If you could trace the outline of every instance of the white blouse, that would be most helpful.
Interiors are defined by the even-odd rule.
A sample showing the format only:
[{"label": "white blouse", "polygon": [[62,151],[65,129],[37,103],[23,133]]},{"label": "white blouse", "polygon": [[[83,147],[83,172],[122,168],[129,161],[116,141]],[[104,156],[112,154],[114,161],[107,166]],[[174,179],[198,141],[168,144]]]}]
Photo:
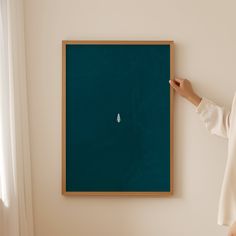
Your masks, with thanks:
[{"label": "white blouse", "polygon": [[204,97],[196,108],[196,112],[200,115],[200,118],[204,123],[208,131],[212,134],[214,134],[228,139],[228,149],[226,165],[222,186],[221,191],[219,202],[218,215],[217,223],[220,225],[225,225],[229,226],[236,221],[236,91],[234,97],[231,108],[231,111],[222,106],[218,105],[212,101]]}]

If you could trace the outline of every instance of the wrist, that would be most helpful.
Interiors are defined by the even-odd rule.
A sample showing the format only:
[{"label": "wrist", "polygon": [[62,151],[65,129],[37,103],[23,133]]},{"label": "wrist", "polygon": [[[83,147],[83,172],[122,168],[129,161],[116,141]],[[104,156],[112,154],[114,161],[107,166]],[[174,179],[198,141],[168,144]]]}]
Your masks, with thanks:
[{"label": "wrist", "polygon": [[193,94],[192,96],[187,99],[191,102],[191,103],[197,107],[200,103],[202,99],[201,97],[196,94]]}]

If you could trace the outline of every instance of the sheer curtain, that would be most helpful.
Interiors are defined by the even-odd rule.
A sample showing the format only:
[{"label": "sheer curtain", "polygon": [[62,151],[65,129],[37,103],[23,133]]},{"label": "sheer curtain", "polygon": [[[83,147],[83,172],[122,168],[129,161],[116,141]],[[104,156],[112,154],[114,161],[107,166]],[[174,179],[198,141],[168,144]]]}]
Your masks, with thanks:
[{"label": "sheer curtain", "polygon": [[27,103],[26,77],[25,72],[24,24],[23,9],[23,0],[0,0],[0,236],[33,236],[33,220],[32,207],[31,184],[31,171],[29,147],[28,122]]}]

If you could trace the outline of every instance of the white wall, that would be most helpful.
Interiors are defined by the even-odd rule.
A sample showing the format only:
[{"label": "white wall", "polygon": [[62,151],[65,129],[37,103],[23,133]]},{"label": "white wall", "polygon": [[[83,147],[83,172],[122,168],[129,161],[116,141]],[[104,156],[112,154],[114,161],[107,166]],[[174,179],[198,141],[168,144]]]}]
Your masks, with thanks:
[{"label": "white wall", "polygon": [[173,39],[176,43],[176,75],[188,77],[199,94],[207,97],[222,105],[230,106],[236,86],[235,68],[236,64],[236,16],[235,12],[236,4],[234,0],[219,1],[215,0],[106,0],[25,0],[25,20],[30,123],[34,211],[36,236],[170,236],[174,235],[183,236],[207,236],[211,235],[218,236],[226,235],[227,228],[216,224],[219,195],[225,165],[227,148],[227,140],[212,136],[208,133],[196,114],[193,106],[180,97],[176,96],[175,101],[175,120],[174,187],[175,195],[170,198],[138,198],[116,197],[65,197],[61,195],[61,48],[61,39],[107,39],[146,40]]}]

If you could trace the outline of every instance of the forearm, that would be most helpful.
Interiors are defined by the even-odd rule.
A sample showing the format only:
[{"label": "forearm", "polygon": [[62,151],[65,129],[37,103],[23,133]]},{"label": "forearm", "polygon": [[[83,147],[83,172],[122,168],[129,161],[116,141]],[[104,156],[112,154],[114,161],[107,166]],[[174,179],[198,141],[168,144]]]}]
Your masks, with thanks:
[{"label": "forearm", "polygon": [[219,136],[227,138],[229,133],[230,121],[230,110],[225,109],[225,107],[217,105],[217,104],[210,100],[204,97],[200,97],[193,89],[191,84],[189,80],[185,79],[177,78],[174,79],[176,80],[171,80],[169,81],[170,85],[174,88],[176,92],[185,98],[190,102],[195,105],[197,113],[198,113],[205,124],[210,133],[215,134]]},{"label": "forearm", "polygon": [[200,103],[202,98],[203,97],[198,96],[200,95],[194,94],[189,97],[187,97],[187,100],[197,107]]}]

